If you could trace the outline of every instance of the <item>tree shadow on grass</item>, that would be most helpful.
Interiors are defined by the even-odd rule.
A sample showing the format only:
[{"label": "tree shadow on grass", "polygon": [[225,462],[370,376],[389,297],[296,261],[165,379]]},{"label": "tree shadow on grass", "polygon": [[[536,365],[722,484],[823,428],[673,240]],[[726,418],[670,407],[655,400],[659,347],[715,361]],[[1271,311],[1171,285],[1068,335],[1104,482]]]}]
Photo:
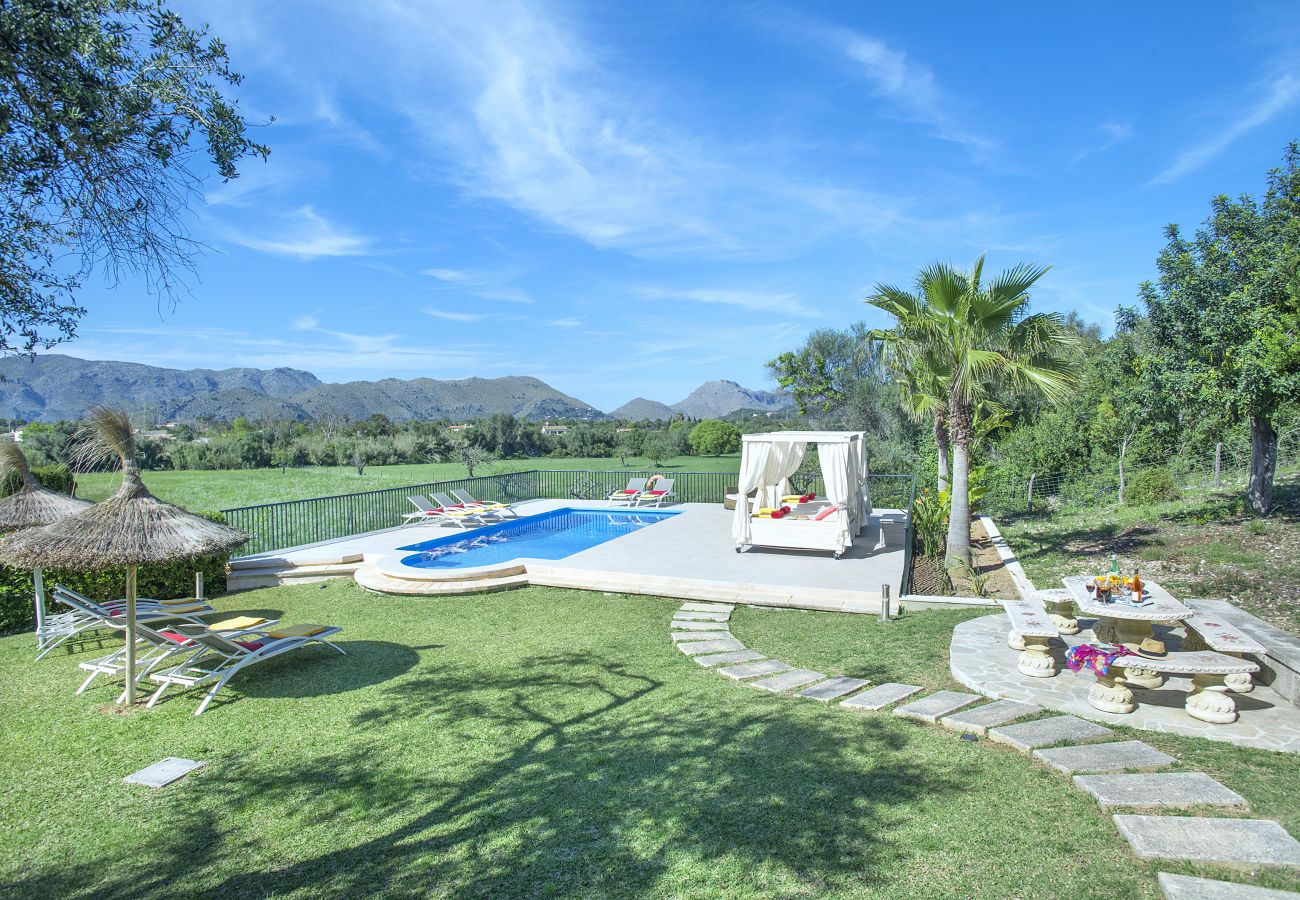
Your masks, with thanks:
[{"label": "tree shadow on grass", "polygon": [[[351,747],[266,769],[233,759],[192,778],[178,797],[196,815],[164,844],[130,859],[102,859],[71,867],[52,860],[15,888],[26,894],[133,896],[173,892],[183,884],[188,895],[263,896],[300,891],[339,897],[371,894],[476,896],[726,894],[745,878],[781,891],[816,892],[831,886],[860,890],[907,850],[890,841],[891,829],[917,814],[916,805],[970,789],[953,769],[940,773],[912,763],[899,753],[908,739],[895,727],[855,731],[851,746],[840,729],[812,725],[780,703],[703,703],[627,666],[591,655],[568,653],[534,657],[512,671],[484,668],[429,672],[395,685],[350,721]],[[312,846],[304,833],[319,832],[323,846],[271,869],[255,829],[213,826],[214,815],[236,798],[255,798],[258,809],[302,823],[294,847]]]}]

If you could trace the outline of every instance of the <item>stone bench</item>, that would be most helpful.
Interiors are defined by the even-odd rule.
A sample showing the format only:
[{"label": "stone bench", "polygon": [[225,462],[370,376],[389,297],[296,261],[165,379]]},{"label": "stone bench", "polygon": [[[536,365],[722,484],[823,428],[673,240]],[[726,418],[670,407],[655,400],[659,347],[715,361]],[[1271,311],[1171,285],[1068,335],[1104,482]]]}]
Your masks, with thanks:
[{"label": "stone bench", "polygon": [[1000,604],[1006,613],[1010,622],[1008,645],[1013,649],[1023,651],[1017,665],[1019,671],[1027,676],[1044,678],[1056,675],[1056,663],[1049,651],[1051,640],[1058,637],[1058,630],[1040,603],[1032,600],[1001,600]]},{"label": "stone bench", "polygon": [[1193,685],[1185,703],[1185,711],[1194,718],[1216,724],[1229,724],[1238,718],[1235,703],[1224,680],[1231,675],[1248,674],[1260,670],[1256,663],[1234,656],[1207,650],[1174,652],[1162,658],[1142,656],[1125,656],[1115,659],[1106,675],[1098,674],[1096,682],[1089,688],[1088,701],[1091,706],[1105,712],[1124,714],[1133,712],[1137,704],[1123,674],[1124,670],[1133,668],[1153,673],[1191,675]]},{"label": "stone bench", "polygon": [[[1183,642],[1183,649],[1191,651],[1209,649],[1232,656],[1239,657],[1249,654],[1264,657],[1267,649],[1225,618],[1197,611],[1193,616],[1184,620],[1187,634]],[[1227,676],[1225,680],[1229,690],[1239,693],[1248,693],[1254,688],[1250,673],[1238,673]]]},{"label": "stone bench", "polygon": [[1211,617],[1213,621],[1230,622],[1265,648],[1264,655],[1260,656],[1261,670],[1254,680],[1279,694],[1294,706],[1300,707],[1300,637],[1286,632],[1242,610],[1225,600],[1190,599],[1183,602],[1189,607]]},{"label": "stone bench", "polygon": [[1052,620],[1060,634],[1071,635],[1078,633],[1080,629],[1074,610],[1074,602],[1068,590],[1062,588],[1041,590],[1035,591],[1035,598],[1049,610]]}]

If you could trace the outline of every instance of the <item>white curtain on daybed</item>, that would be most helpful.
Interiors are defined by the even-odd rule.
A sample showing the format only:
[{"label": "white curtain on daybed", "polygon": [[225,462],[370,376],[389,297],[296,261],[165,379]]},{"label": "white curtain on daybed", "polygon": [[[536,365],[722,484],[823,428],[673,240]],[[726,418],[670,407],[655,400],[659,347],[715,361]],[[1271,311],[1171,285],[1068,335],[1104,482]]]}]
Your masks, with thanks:
[{"label": "white curtain on daybed", "polygon": [[860,506],[860,493],[850,481],[850,473],[856,474],[857,469],[850,443],[822,443],[817,446],[823,481],[827,494],[827,499],[840,509],[835,515],[840,525],[839,542],[842,549],[851,546],[850,523],[856,507]]},{"label": "white curtain on daybed", "polygon": [[[806,453],[806,444],[783,441],[748,441],[744,444],[732,533],[737,546],[748,545],[751,535],[751,515],[758,508],[779,506],[782,493],[788,490],[788,479],[801,465]],[[751,506],[748,493],[758,489],[758,495]]]}]

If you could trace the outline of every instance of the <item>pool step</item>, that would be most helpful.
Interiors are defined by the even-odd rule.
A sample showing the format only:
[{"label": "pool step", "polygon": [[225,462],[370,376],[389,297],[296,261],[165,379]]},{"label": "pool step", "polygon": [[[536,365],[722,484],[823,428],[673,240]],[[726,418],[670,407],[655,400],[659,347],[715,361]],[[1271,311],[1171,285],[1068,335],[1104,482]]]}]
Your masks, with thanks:
[{"label": "pool step", "polygon": [[313,565],[288,565],[279,567],[233,568],[227,575],[227,591],[233,591],[298,583],[307,583],[342,577],[350,577],[363,564],[359,561],[354,563],[321,564]]},{"label": "pool step", "polygon": [[395,578],[382,573],[372,565],[360,566],[353,574],[353,578],[364,588],[379,593],[428,596],[448,596],[473,593],[492,592],[524,587],[529,584],[528,576],[522,572],[522,566],[519,573],[486,577],[465,578],[454,580],[426,581]]}]

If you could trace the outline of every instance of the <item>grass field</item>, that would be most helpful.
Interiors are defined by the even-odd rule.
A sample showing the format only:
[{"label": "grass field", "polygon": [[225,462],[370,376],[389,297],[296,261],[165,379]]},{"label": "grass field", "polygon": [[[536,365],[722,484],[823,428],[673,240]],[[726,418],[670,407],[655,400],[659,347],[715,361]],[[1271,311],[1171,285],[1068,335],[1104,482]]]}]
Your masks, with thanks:
[{"label": "grass field", "polygon": [[[1156,897],[1153,869],[1131,856],[1107,816],[1065,780],[1007,748],[879,714],[858,714],[762,693],[696,666],[673,648],[668,635],[674,601],[540,589],[426,601],[368,595],[349,581],[261,590],[224,598],[223,608],[258,609],[289,621],[341,623],[346,658],[318,648],[275,660],[243,675],[203,717],[192,718],[196,697],[180,690],[150,711],[116,712],[108,683],[75,697],[77,655],[32,663],[29,636],[0,638],[0,890],[11,896],[89,897],[566,896],[1000,898],[1030,895]],[[901,677],[942,671],[948,630],[967,614],[917,613],[905,633],[861,617],[740,611],[735,628],[754,647],[769,642],[794,662],[890,676],[895,660],[910,659]],[[205,761],[207,767],[162,791],[123,785],[121,777],[169,754]],[[1266,759],[1257,779],[1295,780]],[[1253,797],[1250,784],[1229,778],[1227,784]]]},{"label": "grass field", "polygon": [[[461,464],[441,463],[421,465],[370,466],[361,477],[350,467],[295,467],[282,472],[278,469],[188,471],[165,470],[146,472],[143,480],[161,498],[191,510],[206,511],[404,486],[466,477],[466,468]],[[594,458],[549,459],[505,460],[475,470],[478,475],[533,469],[614,471],[625,468],[618,459]],[[674,472],[739,472],[739,455],[734,454],[717,457],[679,457],[655,468],[642,460],[632,460],[628,470]],[[92,474],[78,476],[77,496],[99,501],[110,495],[120,481],[118,474]]]},{"label": "grass field", "polygon": [[1300,474],[1281,476],[1275,487],[1276,512],[1265,519],[1245,514],[1240,493],[1200,493],[1182,501],[1142,506],[1099,506],[1083,511],[1074,510],[1000,519],[999,526],[1037,587],[1059,586],[1061,576],[1103,571],[1110,553],[1117,553],[1126,572],[1136,565],[1144,575],[1182,596],[1226,599],[1282,628],[1300,635]]}]

